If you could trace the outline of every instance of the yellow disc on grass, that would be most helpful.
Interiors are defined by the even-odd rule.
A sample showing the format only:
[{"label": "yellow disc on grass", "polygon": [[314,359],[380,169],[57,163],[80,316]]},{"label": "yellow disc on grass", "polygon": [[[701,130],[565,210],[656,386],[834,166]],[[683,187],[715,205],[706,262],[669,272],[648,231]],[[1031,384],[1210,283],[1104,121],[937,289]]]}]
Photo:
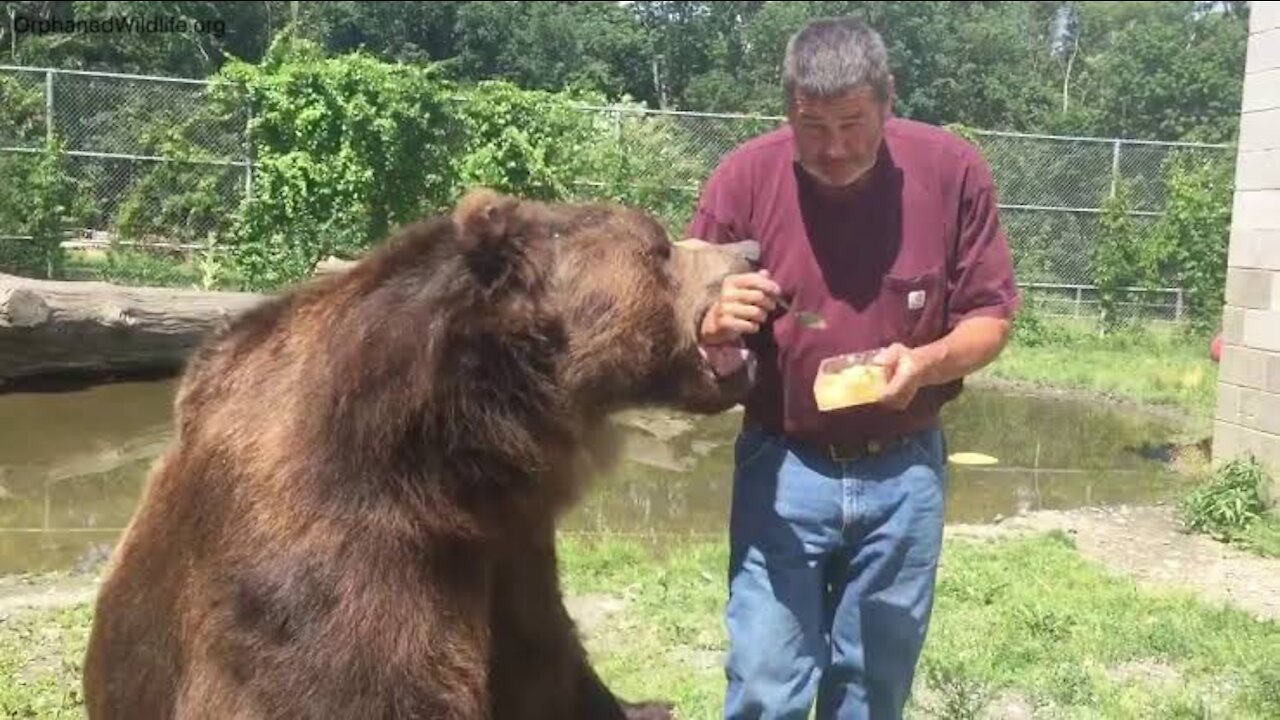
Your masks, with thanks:
[{"label": "yellow disc on grass", "polygon": [[951,455],[949,459],[952,463],[963,465],[990,465],[998,463],[997,458],[986,454],[974,452],[959,452]]}]

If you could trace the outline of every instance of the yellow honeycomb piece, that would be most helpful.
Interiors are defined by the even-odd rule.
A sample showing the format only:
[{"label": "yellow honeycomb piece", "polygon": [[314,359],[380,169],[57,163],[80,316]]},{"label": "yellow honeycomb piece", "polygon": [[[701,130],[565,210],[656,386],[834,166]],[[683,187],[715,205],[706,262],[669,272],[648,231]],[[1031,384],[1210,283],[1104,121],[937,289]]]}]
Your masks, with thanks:
[{"label": "yellow honeycomb piece", "polygon": [[814,384],[814,394],[819,410],[825,412],[875,402],[879,397],[887,382],[884,368],[876,365],[853,365],[838,372],[829,374],[819,373]]}]

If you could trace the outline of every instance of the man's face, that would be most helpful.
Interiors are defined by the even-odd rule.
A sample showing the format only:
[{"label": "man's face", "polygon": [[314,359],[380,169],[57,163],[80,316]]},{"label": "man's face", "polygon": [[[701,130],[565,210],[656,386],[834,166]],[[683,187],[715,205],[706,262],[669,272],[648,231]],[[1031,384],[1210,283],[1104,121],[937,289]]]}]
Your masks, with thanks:
[{"label": "man's face", "polygon": [[889,112],[889,104],[878,102],[871,88],[861,87],[842,96],[829,99],[807,98],[801,95],[794,98],[788,111],[788,118],[794,130],[800,165],[823,184],[839,187],[850,185],[864,175],[874,166],[882,135],[883,127]]}]

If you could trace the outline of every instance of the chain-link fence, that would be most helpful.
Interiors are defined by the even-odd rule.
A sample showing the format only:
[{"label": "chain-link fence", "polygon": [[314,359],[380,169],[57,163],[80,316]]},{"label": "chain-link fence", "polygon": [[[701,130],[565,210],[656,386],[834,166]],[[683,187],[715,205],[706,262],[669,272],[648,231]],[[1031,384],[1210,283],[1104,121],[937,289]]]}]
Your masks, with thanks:
[{"label": "chain-link fence", "polygon": [[[180,250],[197,248],[224,227],[229,209],[238,205],[251,181],[252,169],[248,160],[245,111],[215,97],[219,85],[201,81],[86,72],[0,67],[0,176],[8,181],[27,179],[36,156],[48,140],[58,140],[75,188],[83,227],[63,244],[75,247],[105,246],[114,241]],[[0,209],[0,239],[24,239],[25,207],[20,186]],[[128,240],[120,240],[121,229],[127,229]]]},{"label": "chain-link fence", "polygon": [[[0,66],[0,239],[23,238],[22,184],[33,180],[23,166],[49,138],[62,139],[88,220],[68,245],[101,246],[128,236],[130,242],[179,250],[201,247],[224,231],[234,208],[253,190],[253,171],[246,131],[248,116],[227,87],[200,81]],[[1210,157],[1233,163],[1232,147],[975,131],[970,135],[991,163],[1020,281],[1049,313],[1091,317],[1098,311],[1092,257],[1104,201],[1122,185],[1130,192],[1129,218],[1140,243],[1163,212],[1167,161],[1176,156]],[[596,114],[613,149],[608,155],[614,166],[586,173],[574,182],[583,196],[608,195],[641,205],[678,226],[691,210],[701,183],[722,155],[743,141],[777,126],[783,118],[585,106],[581,111]],[[1134,291],[1127,310],[1147,318],[1179,320],[1185,307],[1181,288]]]},{"label": "chain-link fence", "polygon": [[[1141,245],[1154,241],[1153,232],[1166,207],[1168,171],[1173,161],[1215,161],[1234,165],[1234,149],[1228,145],[1153,142],[1117,139],[1070,137],[976,131],[973,138],[992,167],[1000,195],[1001,217],[1011,244],[1020,283],[1030,288],[1046,313],[1082,317],[1096,317],[1099,302],[1092,251],[1100,235],[1104,203],[1122,189],[1128,192],[1127,221],[1135,243]],[[1157,319],[1181,320],[1187,305],[1183,288],[1171,287],[1154,289],[1128,288],[1127,300],[1116,309],[1121,314]]]}]

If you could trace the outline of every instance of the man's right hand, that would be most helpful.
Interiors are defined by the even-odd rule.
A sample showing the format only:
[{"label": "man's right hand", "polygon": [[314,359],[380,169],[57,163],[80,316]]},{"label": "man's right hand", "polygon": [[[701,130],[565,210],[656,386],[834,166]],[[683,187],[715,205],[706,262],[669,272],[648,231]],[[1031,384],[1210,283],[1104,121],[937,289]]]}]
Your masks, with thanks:
[{"label": "man's right hand", "polygon": [[743,335],[757,332],[768,316],[776,307],[776,298],[780,293],[780,287],[770,278],[767,269],[755,272],[728,276],[722,283],[721,294],[704,315],[701,326],[701,344],[712,345],[735,341]]}]

